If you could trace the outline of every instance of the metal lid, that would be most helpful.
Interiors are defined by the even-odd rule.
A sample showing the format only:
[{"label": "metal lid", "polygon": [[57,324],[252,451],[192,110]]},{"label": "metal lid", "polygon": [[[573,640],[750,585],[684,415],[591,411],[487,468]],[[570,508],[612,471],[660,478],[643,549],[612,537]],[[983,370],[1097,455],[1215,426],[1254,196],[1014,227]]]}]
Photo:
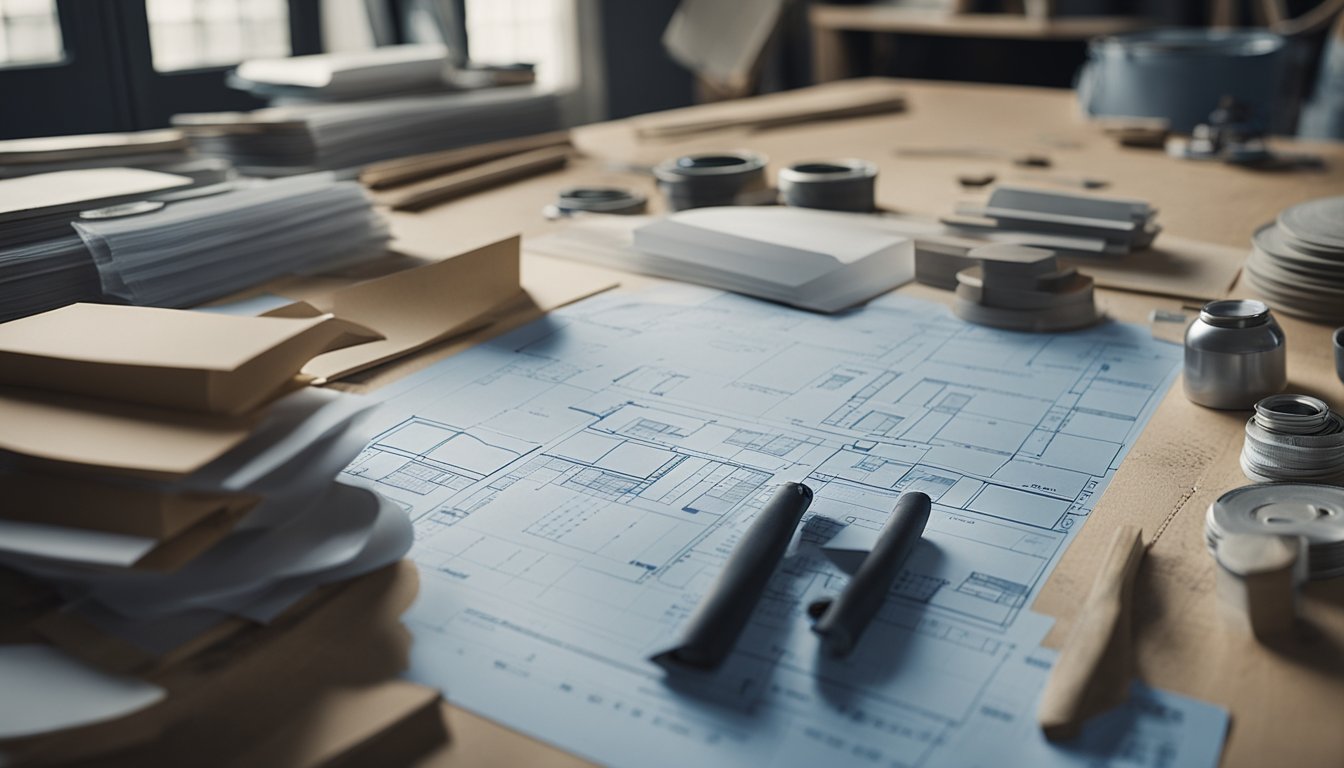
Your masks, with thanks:
[{"label": "metal lid", "polygon": [[676,181],[687,177],[730,176],[763,170],[766,165],[766,158],[756,153],[747,151],[704,153],[680,156],[664,162],[654,168],[654,173],[657,178],[664,181]]},{"label": "metal lid", "polygon": [[1270,311],[1267,305],[1258,300],[1220,300],[1207,303],[1200,311],[1200,320],[1205,323],[1220,328],[1248,328],[1263,325],[1270,321]]},{"label": "metal lid", "polygon": [[780,183],[800,183],[851,180],[872,178],[877,175],[877,166],[869,161],[858,159],[841,159],[837,160],[807,161],[792,164],[779,172]]},{"label": "metal lid", "polygon": [[575,187],[562,190],[558,195],[556,206],[563,211],[581,211],[611,213],[633,213],[643,211],[647,202],[645,196],[628,189],[616,187]]}]

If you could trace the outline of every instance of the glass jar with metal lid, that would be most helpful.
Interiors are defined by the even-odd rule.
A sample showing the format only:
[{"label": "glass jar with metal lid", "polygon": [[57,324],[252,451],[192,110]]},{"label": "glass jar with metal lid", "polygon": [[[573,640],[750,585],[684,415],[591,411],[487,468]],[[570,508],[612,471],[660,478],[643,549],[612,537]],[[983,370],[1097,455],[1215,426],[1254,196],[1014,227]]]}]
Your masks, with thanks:
[{"label": "glass jar with metal lid", "polygon": [[1286,385],[1286,354],[1284,333],[1263,302],[1251,300],[1221,300],[1205,304],[1197,320],[1187,329],[1185,337],[1184,370],[1184,388],[1187,398],[1198,404],[1217,409],[1249,409],[1262,398],[1280,392]]}]

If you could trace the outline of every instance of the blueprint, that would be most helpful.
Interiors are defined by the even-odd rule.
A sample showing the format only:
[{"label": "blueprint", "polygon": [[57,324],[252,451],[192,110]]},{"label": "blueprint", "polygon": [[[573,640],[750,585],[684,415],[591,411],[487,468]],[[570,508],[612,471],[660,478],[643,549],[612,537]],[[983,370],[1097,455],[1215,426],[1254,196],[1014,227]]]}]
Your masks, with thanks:
[{"label": "blueprint", "polygon": [[[696,287],[592,298],[412,375],[384,391],[374,439],[346,471],[347,481],[367,484],[412,511],[423,590],[406,619],[415,635],[411,676],[442,688],[450,701],[596,761],[616,765],[815,765],[836,760],[882,766],[1214,766],[1228,721],[1221,709],[1137,686],[1129,705],[1097,721],[1067,750],[1045,744],[1034,725],[1035,702],[1054,656],[1038,644],[1052,622],[1027,608],[1175,376],[1180,348],[1151,340],[1148,330],[1116,323],[1066,335],[1017,334],[968,325],[938,306],[892,295],[840,316],[819,316]],[[786,479],[808,483],[816,498],[734,652],[715,673],[667,673],[646,659],[668,646],[772,489]],[[848,573],[821,550],[834,536],[876,533],[901,491],[923,490],[935,503],[925,534],[884,607],[850,657],[822,655],[804,607],[843,588]]]}]

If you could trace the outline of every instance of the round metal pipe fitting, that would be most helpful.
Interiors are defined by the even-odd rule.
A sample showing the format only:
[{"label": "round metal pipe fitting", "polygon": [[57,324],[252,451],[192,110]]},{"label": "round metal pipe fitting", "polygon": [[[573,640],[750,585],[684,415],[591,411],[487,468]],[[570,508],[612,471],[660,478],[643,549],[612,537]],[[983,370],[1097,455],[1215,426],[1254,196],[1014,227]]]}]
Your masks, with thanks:
[{"label": "round metal pipe fitting", "polygon": [[566,216],[579,212],[586,212],[616,214],[635,214],[645,212],[647,199],[644,195],[627,189],[616,187],[575,187],[561,190],[552,206],[557,215]]},{"label": "round metal pipe fitting", "polygon": [[1254,420],[1261,426],[1272,432],[1301,435],[1316,434],[1330,422],[1330,410],[1327,404],[1317,398],[1305,395],[1291,394],[1272,395],[1259,401],[1254,406],[1255,415]]},{"label": "round metal pipe fitting", "polygon": [[766,157],[753,152],[738,151],[732,152],[692,154],[671,159],[654,167],[653,172],[670,210],[678,211],[692,208],[773,202],[766,199],[769,189],[765,177]]},{"label": "round metal pipe fitting", "polygon": [[865,213],[875,211],[875,185],[878,169],[874,163],[858,159],[797,162],[780,171],[778,185],[784,203],[789,206]]}]

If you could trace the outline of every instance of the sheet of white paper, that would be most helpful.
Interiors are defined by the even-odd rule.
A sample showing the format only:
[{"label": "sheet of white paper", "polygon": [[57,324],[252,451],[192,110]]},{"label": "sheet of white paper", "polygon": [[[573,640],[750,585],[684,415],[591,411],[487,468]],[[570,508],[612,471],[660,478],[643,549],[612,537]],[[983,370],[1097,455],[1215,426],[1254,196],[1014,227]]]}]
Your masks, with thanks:
[{"label": "sheet of white paper", "polygon": [[73,659],[50,646],[35,644],[0,645],[0,739],[19,738],[111,720],[144,709],[165,697],[164,689],[136,678],[106,674]]},{"label": "sheet of white paper", "polygon": [[15,556],[51,559],[90,565],[130,567],[158,544],[157,539],[83,529],[38,524],[0,519],[0,562]]},{"label": "sheet of white paper", "polygon": [[[413,509],[422,592],[406,619],[415,634],[411,677],[451,688],[455,703],[604,764],[662,766],[878,764],[912,766],[952,765],[1211,766],[1221,746],[1225,714],[1197,702],[1166,696],[1176,717],[1126,708],[1143,750],[1092,757],[1022,740],[985,746],[973,737],[989,710],[1018,725],[1031,723],[1042,677],[1017,674],[1015,659],[1036,658],[1048,620],[1026,609],[1175,377],[1181,350],[1152,341],[1146,328],[1116,324],[1060,335],[1012,333],[968,325],[936,305],[891,295],[838,317],[812,315],[717,292],[681,287],[665,293],[605,296],[582,302],[404,379],[381,394],[387,401],[371,420],[379,434],[346,473]],[[782,480],[804,480],[817,494],[792,546],[728,661],[713,675],[668,677],[646,657],[671,642],[772,488]],[[823,655],[804,611],[810,601],[839,593],[848,578],[820,549],[842,526],[880,529],[900,492],[924,490],[936,503],[922,543],[853,654],[842,661]],[[985,696],[1005,686],[1020,694],[997,709]]]},{"label": "sheet of white paper", "polygon": [[334,482],[322,499],[304,514],[274,529],[248,531],[230,537],[172,574],[133,573],[117,574],[118,578],[92,579],[87,585],[90,597],[109,609],[129,617],[154,617],[196,608],[213,608],[216,602],[253,591],[276,581],[342,565],[358,555],[372,534],[379,510],[378,497],[361,489]]},{"label": "sheet of white paper", "polygon": [[304,460],[315,444],[351,428],[357,419],[378,404],[375,399],[327,389],[306,387],[281,399],[273,405],[264,422],[244,442],[182,481],[182,486],[212,490],[241,491],[257,484],[263,477],[280,469],[288,462]]},{"label": "sheet of white paper", "polygon": [[261,623],[269,623],[309,592],[322,585],[351,579],[397,561],[409,551],[413,538],[413,527],[407,514],[396,502],[379,497],[379,513],[368,541],[357,555],[346,563],[330,568],[288,578],[249,595],[247,601],[233,606],[220,603],[215,606]]},{"label": "sheet of white paper", "polygon": [[299,459],[288,462],[247,487],[248,492],[261,494],[264,499],[236,526],[235,531],[272,528],[305,513],[307,509],[322,498],[333,479],[360,453],[369,437],[362,428],[355,427],[345,432],[327,437],[311,445]]}]

